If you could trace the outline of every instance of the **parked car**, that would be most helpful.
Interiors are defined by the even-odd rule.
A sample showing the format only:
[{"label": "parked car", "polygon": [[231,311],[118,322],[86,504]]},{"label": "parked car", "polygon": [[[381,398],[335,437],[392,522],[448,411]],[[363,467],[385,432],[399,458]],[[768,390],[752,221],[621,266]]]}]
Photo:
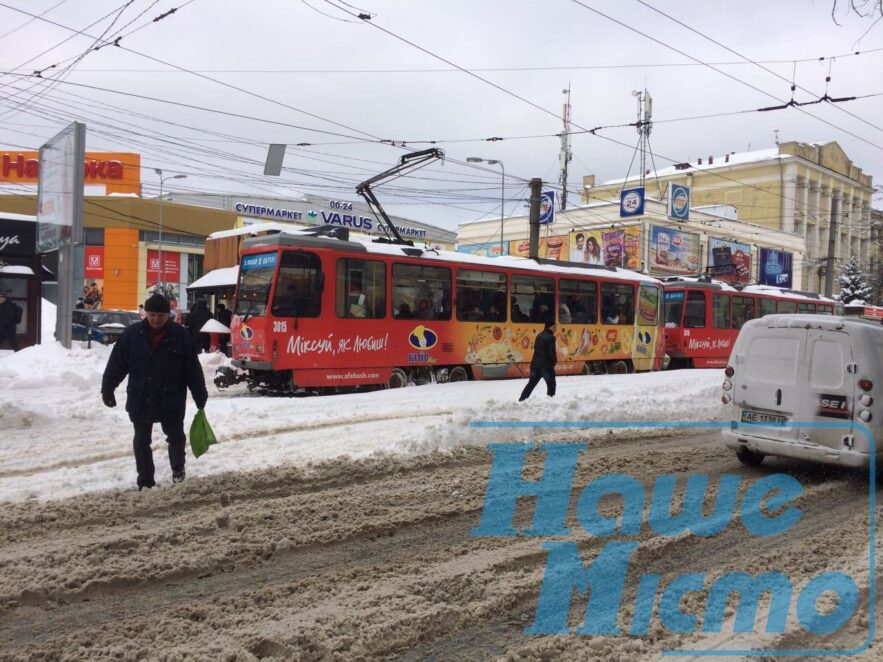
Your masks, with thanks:
[{"label": "parked car", "polygon": [[72,318],[72,340],[87,341],[90,337],[95,342],[108,345],[117,341],[125,328],[131,324],[141,321],[140,315],[136,312],[121,310],[92,310],[78,309],[73,311]]},{"label": "parked car", "polygon": [[[730,428],[724,430],[724,441],[746,465],[759,465],[766,454],[852,467],[869,467],[871,456],[880,471],[883,449],[883,397],[876,393],[883,385],[883,325],[853,318],[812,315],[768,315],[746,323],[739,335],[726,368],[722,395],[724,421],[730,421]],[[871,431],[870,440],[864,430]]]}]

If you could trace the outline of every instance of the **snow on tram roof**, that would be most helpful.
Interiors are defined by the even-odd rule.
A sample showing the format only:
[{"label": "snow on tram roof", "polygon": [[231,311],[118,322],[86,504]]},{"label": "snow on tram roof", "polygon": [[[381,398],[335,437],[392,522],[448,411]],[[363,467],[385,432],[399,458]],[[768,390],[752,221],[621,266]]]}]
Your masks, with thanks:
[{"label": "snow on tram roof", "polygon": [[798,291],[766,285],[754,285],[750,286],[746,286],[742,291],[747,293],[772,295],[784,298],[806,301],[819,301],[829,303],[835,303],[834,300],[818,294]]},{"label": "snow on tram roof", "polygon": [[[452,261],[470,264],[511,268],[528,268],[534,271],[563,274],[575,274],[590,275],[608,279],[646,282],[660,284],[659,280],[645,274],[618,268],[614,270],[586,268],[554,264],[538,263],[526,257],[510,256],[494,257],[475,255],[465,253],[433,249],[424,249],[420,259]],[[375,243],[368,239],[350,238],[352,242],[363,244],[370,253],[409,257],[403,249],[413,248],[395,244]]]}]

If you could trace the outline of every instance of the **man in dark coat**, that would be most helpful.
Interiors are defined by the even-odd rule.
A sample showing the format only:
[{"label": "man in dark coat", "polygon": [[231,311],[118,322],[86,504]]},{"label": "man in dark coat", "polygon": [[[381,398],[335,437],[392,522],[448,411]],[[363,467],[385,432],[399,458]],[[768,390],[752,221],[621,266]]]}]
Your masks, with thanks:
[{"label": "man in dark coat", "polygon": [[138,475],[137,482],[139,489],[154,487],[154,466],[151,445],[153,423],[159,422],[167,438],[169,459],[175,484],[185,479],[185,435],[183,426],[188,388],[199,410],[204,408],[208,397],[202,370],[192,338],[184,327],[170,321],[170,304],[161,294],[153,294],[145,303],[146,318],[142,322],[129,325],[114,346],[103,376],[102,387],[102,400],[107,407],[116,407],[114,390],[128,374],[126,410],[134,426],[134,451]]},{"label": "man in dark coat", "polygon": [[529,380],[519,398],[519,402],[526,400],[541,378],[545,380],[547,387],[547,393],[549,397],[554,396],[556,391],[555,368],[557,361],[556,339],[554,334],[556,327],[554,319],[545,322],[545,329],[538,334],[535,340]]},{"label": "man in dark coat", "polygon": [[17,352],[19,349],[16,338],[16,327],[21,318],[21,308],[12,301],[7,298],[5,293],[0,292],[0,347],[3,343],[8,341],[12,349]]},{"label": "man in dark coat", "polygon": [[188,322],[188,327],[198,351],[208,351],[210,344],[210,338],[209,334],[201,334],[200,331],[207,321],[212,320],[212,315],[203,299],[197,299],[190,311]]}]

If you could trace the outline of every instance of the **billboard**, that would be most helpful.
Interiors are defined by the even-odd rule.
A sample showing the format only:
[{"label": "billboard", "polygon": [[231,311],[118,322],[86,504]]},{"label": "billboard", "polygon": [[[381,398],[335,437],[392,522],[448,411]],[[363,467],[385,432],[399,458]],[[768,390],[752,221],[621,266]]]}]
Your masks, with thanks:
[{"label": "billboard", "polygon": [[[544,237],[539,239],[538,256],[541,258],[564,261],[568,260],[569,250],[567,235]],[[509,254],[514,256],[525,257],[529,257],[529,239],[524,239],[509,241]]]},{"label": "billboard", "polygon": [[538,222],[541,225],[550,225],[554,223],[555,201],[555,191],[546,191],[541,193],[540,208],[540,214]]},{"label": "billboard", "polygon": [[509,254],[509,242],[504,242],[501,248],[500,241],[496,242],[490,242],[458,245],[457,252],[488,257],[495,257]]},{"label": "billboard", "polygon": [[669,182],[668,189],[668,216],[677,221],[685,221],[689,220],[690,199],[690,191],[689,187],[679,184],[673,182]]},{"label": "billboard", "polygon": [[[105,186],[105,194],[117,193],[141,195],[140,155],[136,153],[85,152],[82,159],[84,183],[87,186]],[[41,169],[38,152],[18,150],[0,151],[0,180],[22,184],[38,184]]]},{"label": "billboard", "polygon": [[620,195],[620,204],[619,217],[630,217],[643,215],[644,211],[645,190],[643,186],[629,189],[624,189]]},{"label": "billboard", "polygon": [[569,260],[573,262],[580,262],[592,265],[601,265],[636,270],[641,270],[641,230],[638,226],[617,229],[589,230],[571,232],[569,238]]},{"label": "billboard", "polygon": [[751,268],[751,245],[714,238],[709,238],[708,266],[711,267],[710,272],[713,277],[728,282],[746,284],[750,282]]},{"label": "billboard", "polygon": [[74,122],[42,146],[39,153],[39,170],[37,216],[38,227],[37,238],[37,250],[42,253],[56,250],[63,245],[81,242],[82,229],[83,159],[85,139],[85,125]]},{"label": "billboard", "polygon": [[683,275],[698,273],[700,268],[701,246],[698,234],[684,232],[660,226],[651,226],[651,232],[649,256],[649,271]]},{"label": "billboard", "polygon": [[790,289],[792,288],[792,254],[774,249],[764,248],[759,248],[759,259],[758,280],[759,284],[775,286]]}]

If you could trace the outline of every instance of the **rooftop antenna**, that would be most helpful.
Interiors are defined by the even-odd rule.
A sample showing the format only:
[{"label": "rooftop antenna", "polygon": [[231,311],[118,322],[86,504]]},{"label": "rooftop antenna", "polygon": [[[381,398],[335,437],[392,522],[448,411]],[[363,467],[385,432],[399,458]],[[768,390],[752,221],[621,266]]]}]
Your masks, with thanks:
[{"label": "rooftop antenna", "polygon": [[774,131],[775,137],[775,145],[778,146],[779,146],[780,143],[779,138],[779,134],[780,130],[779,129],[775,129]]}]

